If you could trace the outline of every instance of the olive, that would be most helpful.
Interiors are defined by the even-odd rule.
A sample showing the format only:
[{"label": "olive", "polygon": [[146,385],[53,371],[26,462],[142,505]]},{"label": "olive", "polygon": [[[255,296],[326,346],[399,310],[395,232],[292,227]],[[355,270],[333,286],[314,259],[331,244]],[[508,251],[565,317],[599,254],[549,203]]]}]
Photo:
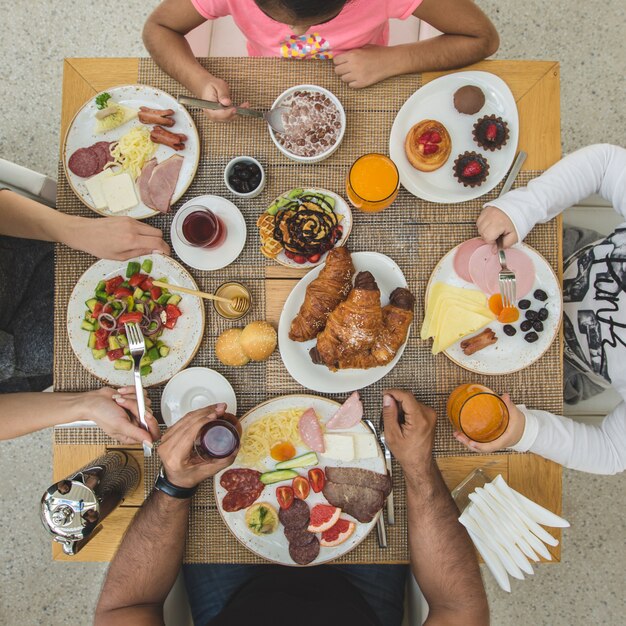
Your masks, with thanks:
[{"label": "olive", "polygon": [[537,320],[535,320],[532,324],[534,330],[538,332],[542,332],[544,329],[543,323],[541,321]]},{"label": "olive", "polygon": [[528,332],[524,337],[525,340],[529,343],[533,343],[538,340],[538,336],[536,332]]},{"label": "olive", "polygon": [[526,319],[532,321],[537,320],[538,316],[537,312],[533,310],[527,310],[525,314]]},{"label": "olive", "polygon": [[540,289],[536,289],[538,290],[535,290],[533,295],[536,300],[542,301],[546,301],[548,298],[546,292]]},{"label": "olive", "polygon": [[253,190],[252,189],[250,183],[245,180],[241,182],[241,187],[239,191],[242,193],[248,193]]},{"label": "olive", "polygon": [[526,332],[530,330],[532,327],[532,322],[528,320],[524,320],[520,325],[520,328],[522,332]]},{"label": "olive", "polygon": [[250,179],[250,183],[252,184],[254,188],[258,187],[261,181],[261,175],[259,174],[254,174]]},{"label": "olive", "polygon": [[544,307],[545,308],[541,308],[538,312],[538,319],[542,321],[544,321],[548,318],[549,314],[547,309]]},{"label": "olive", "polygon": [[241,180],[245,180],[246,181],[250,179],[251,175],[249,170],[247,167],[243,167],[237,174]]},{"label": "olive", "polygon": [[526,299],[523,299],[518,302],[518,308],[524,310],[529,308],[531,304],[530,300]]},{"label": "olive", "polygon": [[238,175],[242,173],[241,172],[245,170],[246,168],[245,164],[241,162],[237,163],[233,166],[233,172]]},{"label": "olive", "polygon": [[232,174],[229,178],[229,182],[230,184],[235,190],[240,191],[241,183],[242,185],[242,181],[238,176],[234,176]]},{"label": "olive", "polygon": [[256,174],[260,174],[260,170],[258,166],[254,163],[250,163],[247,167],[247,168],[251,175],[252,176]]},{"label": "olive", "polygon": [[506,324],[503,328],[504,333],[509,336],[514,336],[517,332],[515,328],[511,325],[510,324]]}]

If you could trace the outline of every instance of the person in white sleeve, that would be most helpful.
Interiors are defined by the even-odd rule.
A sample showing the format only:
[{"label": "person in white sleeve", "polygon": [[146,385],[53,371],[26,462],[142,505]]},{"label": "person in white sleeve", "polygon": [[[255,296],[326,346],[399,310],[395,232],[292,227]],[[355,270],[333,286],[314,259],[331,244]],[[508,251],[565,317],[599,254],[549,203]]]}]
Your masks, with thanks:
[{"label": "person in white sleeve", "polygon": [[[596,193],[608,201],[625,220],[607,237],[596,236],[594,241],[585,244],[583,236],[577,242],[583,246],[565,259],[563,280],[565,357],[566,381],[574,380],[585,398],[611,385],[626,400],[626,148],[601,143],[573,152],[523,188],[516,189],[485,205],[477,221],[478,234],[488,243],[494,243],[501,234],[506,248],[525,238],[535,224],[547,222],[569,207]],[[510,426],[500,438],[488,444],[472,442],[459,432],[454,433],[457,439],[475,451],[488,452],[504,448],[533,452],[570,468],[597,474],[614,474],[626,470],[626,402],[622,401],[599,425],[587,425],[544,411],[514,405],[506,393],[503,398],[510,410]]]}]

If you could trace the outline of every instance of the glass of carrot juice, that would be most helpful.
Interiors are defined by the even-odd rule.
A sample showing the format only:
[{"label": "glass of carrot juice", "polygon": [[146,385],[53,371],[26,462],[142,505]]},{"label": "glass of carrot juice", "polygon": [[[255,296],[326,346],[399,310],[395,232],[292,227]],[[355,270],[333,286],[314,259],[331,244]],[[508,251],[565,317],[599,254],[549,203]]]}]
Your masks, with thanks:
[{"label": "glass of carrot juice", "polygon": [[377,153],[369,153],[358,158],[351,167],[346,180],[346,193],[353,206],[365,212],[376,212],[381,211],[391,205],[396,198],[399,190],[399,174],[395,163],[385,155]]},{"label": "glass of carrot juice", "polygon": [[491,390],[483,385],[470,383],[459,386],[451,394],[447,403],[447,412],[450,420],[455,428],[476,442],[485,443],[493,441],[502,435],[508,426],[509,420],[509,412],[503,400]]}]

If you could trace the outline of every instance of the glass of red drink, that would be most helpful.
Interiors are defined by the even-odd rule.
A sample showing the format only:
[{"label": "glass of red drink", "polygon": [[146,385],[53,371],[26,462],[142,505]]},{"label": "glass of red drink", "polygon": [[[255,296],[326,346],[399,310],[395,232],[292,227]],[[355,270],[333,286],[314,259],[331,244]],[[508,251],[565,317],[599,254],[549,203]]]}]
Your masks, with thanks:
[{"label": "glass of red drink", "polygon": [[194,247],[215,248],[222,244],[226,236],[226,227],[222,220],[209,209],[202,206],[191,206],[186,208],[182,214],[177,216],[177,228],[178,234],[182,241]]},{"label": "glass of red drink", "polygon": [[239,446],[240,440],[240,435],[239,431],[232,422],[227,419],[221,418],[209,422],[202,427],[198,434],[194,443],[194,447],[197,454],[205,460],[220,459],[228,457],[236,451]]}]

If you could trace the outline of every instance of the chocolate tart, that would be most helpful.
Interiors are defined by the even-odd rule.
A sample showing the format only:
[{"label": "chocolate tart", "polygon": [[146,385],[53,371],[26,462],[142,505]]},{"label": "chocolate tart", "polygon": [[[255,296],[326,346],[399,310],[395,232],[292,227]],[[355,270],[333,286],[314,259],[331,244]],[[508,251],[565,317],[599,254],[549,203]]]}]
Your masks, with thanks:
[{"label": "chocolate tart", "polygon": [[453,170],[455,178],[466,187],[473,187],[480,186],[487,178],[489,171],[489,165],[485,157],[479,153],[466,151],[458,156],[454,162]]},{"label": "chocolate tart", "polygon": [[484,93],[479,87],[471,85],[465,85],[457,90],[454,94],[453,99],[454,106],[459,113],[469,115],[473,115],[479,112],[485,104],[485,97]]},{"label": "chocolate tart", "polygon": [[480,118],[474,125],[473,130],[473,137],[478,146],[490,151],[500,150],[507,142],[509,138],[509,131],[507,122],[503,121],[501,117],[496,117],[494,114]]}]

